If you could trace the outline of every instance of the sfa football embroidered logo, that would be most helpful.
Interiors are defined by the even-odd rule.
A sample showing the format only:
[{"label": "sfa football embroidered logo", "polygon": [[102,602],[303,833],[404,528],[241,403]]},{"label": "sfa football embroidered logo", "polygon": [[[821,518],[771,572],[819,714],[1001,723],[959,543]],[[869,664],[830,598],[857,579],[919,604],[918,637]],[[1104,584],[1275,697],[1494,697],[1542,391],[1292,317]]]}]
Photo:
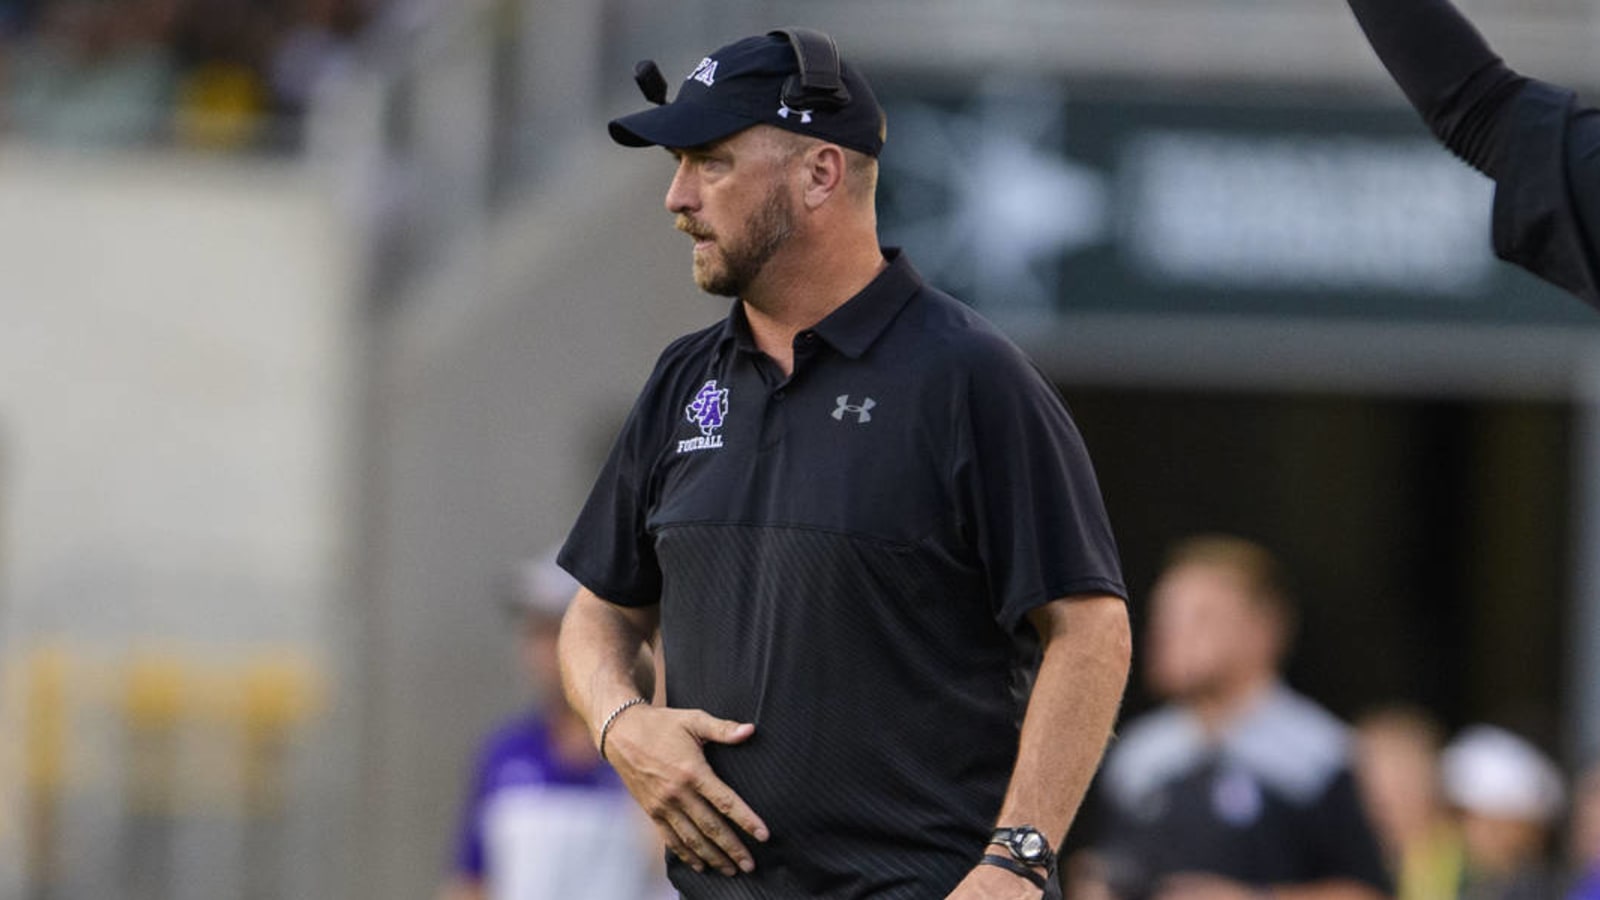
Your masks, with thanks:
[{"label": "sfa football embroidered logo", "polygon": [[702,387],[685,409],[687,421],[698,426],[702,436],[679,441],[676,452],[683,453],[722,447],[722,436],[717,433],[723,426],[728,406],[728,389],[718,389],[716,380],[710,380]]}]

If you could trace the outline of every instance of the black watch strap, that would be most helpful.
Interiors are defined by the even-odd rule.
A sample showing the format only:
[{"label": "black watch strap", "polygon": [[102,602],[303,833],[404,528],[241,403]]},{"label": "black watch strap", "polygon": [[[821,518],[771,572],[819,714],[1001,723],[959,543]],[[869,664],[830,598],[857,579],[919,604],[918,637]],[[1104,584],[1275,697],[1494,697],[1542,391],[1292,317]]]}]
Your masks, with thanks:
[{"label": "black watch strap", "polygon": [[993,866],[1004,869],[1027,880],[1042,890],[1047,890],[1047,878],[1034,869],[1009,857],[996,854],[984,854],[979,864]]}]

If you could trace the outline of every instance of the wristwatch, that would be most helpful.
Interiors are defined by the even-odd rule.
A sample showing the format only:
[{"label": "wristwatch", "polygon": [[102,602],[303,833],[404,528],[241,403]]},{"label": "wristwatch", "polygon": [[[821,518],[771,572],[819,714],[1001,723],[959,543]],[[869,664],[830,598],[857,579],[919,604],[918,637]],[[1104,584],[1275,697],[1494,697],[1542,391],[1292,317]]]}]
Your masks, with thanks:
[{"label": "wristwatch", "polygon": [[998,844],[1007,848],[1015,860],[1029,866],[1040,867],[1053,872],[1055,864],[1055,855],[1046,836],[1029,824],[1015,827],[1003,827],[995,829],[988,844]]}]

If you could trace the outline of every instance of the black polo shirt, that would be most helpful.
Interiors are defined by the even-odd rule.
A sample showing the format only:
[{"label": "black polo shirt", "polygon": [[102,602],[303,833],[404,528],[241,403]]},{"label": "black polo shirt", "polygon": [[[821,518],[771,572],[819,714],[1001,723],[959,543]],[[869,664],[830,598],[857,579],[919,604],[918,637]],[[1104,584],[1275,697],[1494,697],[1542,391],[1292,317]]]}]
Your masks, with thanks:
[{"label": "black polo shirt", "polygon": [[751,876],[698,875],[673,859],[672,880],[689,898],[924,898],[945,895],[976,862],[1000,805],[1018,744],[1013,677],[1029,610],[1067,594],[1124,594],[1116,551],[1086,450],[1059,396],[1013,345],[969,308],[927,285],[898,251],[889,250],[889,265],[865,290],[795,340],[795,365],[789,379],[754,344],[740,303],[723,323],[677,340],[662,353],[559,559],[580,582],[609,602],[630,606],[660,603],[668,703],[756,725],[755,737],[739,746],[707,745],[709,762],[770,826],[771,841],[752,845],[757,867]]}]

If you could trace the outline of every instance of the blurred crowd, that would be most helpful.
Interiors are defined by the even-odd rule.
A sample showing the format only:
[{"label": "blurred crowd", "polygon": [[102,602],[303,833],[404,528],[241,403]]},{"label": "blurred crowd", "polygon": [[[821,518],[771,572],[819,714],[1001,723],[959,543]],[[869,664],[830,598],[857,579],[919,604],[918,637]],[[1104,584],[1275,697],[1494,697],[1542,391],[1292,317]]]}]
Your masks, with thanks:
[{"label": "blurred crowd", "polygon": [[121,147],[168,144],[220,151],[292,149],[300,139],[300,120],[319,84],[348,64],[356,35],[383,0],[0,0],[0,129],[43,143],[84,147]]},{"label": "blurred crowd", "polygon": [[1541,900],[1545,898],[1600,900],[1600,761],[1571,780],[1541,748],[1513,731],[1483,723],[1466,727],[1449,739],[1437,719],[1424,710],[1406,705],[1374,710],[1356,722],[1357,771],[1375,829],[1395,874],[1398,900]]},{"label": "blurred crowd", "polygon": [[1348,725],[1287,684],[1282,669],[1298,631],[1298,608],[1278,559],[1261,544],[1229,535],[1199,535],[1175,544],[1150,594],[1142,651],[1144,682],[1163,705],[1122,725],[1101,773],[1097,814],[1085,817],[1091,840],[1067,864],[1068,893],[1077,900],[1552,900],[1600,900],[1600,760],[1586,776],[1568,777],[1548,752],[1524,735],[1492,724],[1469,724],[1452,735],[1430,711],[1407,705],[1379,706]]}]

